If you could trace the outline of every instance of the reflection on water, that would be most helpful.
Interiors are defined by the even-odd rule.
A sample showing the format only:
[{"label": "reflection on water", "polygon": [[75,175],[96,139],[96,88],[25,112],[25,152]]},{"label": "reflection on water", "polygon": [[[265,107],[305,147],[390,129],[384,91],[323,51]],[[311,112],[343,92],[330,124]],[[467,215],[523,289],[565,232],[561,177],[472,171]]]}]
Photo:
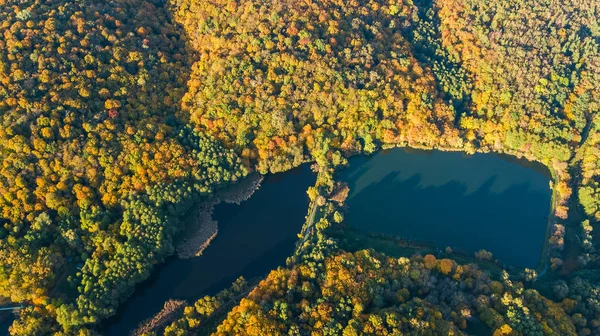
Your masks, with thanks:
[{"label": "reflection on water", "polygon": [[[524,267],[534,267],[539,260],[544,239],[550,203],[549,177],[539,172],[544,169],[533,164],[535,170],[491,154],[467,156],[461,153],[428,152],[393,149],[368,157],[355,157],[350,160],[351,166],[341,173],[341,178],[349,183],[351,193],[347,201],[348,211],[346,222],[364,230],[392,234],[423,241],[434,241],[441,247],[450,246],[472,252],[485,248],[503,262]],[[193,301],[206,294],[213,294],[226,287],[239,276],[252,277],[262,275],[284,263],[291,253],[308,208],[308,201],[305,190],[316,181],[307,164],[291,172],[266,177],[262,186],[249,200],[239,205],[218,205],[213,216],[219,221],[219,234],[201,257],[188,260],[172,258],[154,271],[151,278],[136,288],[135,294],[121,306],[118,315],[104,323],[104,333],[110,335],[126,335],[142,321],[158,312],[166,300],[173,298]]]},{"label": "reflection on water", "polygon": [[382,232],[422,241],[434,241],[441,247],[449,246],[470,252],[485,249],[493,253],[501,262],[524,267],[535,267],[540,258],[547,226],[551,192],[548,177],[532,169],[504,160],[495,154],[476,154],[470,157],[460,153],[432,151],[427,154],[408,152],[401,149],[394,149],[366,158],[353,158],[350,167],[342,173],[342,179],[348,182],[351,190],[347,203],[348,207],[346,223],[371,232]]},{"label": "reflection on water", "polygon": [[[478,189],[492,177],[496,178],[490,188],[490,192],[500,193],[517,184],[526,184],[532,190],[545,192],[549,190],[548,179],[532,169],[526,169],[514,163],[502,159],[498,156],[493,154],[483,154],[467,155],[459,152],[421,151],[414,151],[408,152],[402,149],[396,149],[381,152],[365,159],[358,158],[350,160],[355,164],[345,174],[354,184],[350,197],[358,193],[364,188],[378,181],[383,176],[393,172],[398,173],[397,179],[404,180],[419,175],[420,179],[418,187],[422,188],[434,186],[439,187],[451,181],[463,184],[468,195]],[[355,167],[358,160],[360,167]]]}]

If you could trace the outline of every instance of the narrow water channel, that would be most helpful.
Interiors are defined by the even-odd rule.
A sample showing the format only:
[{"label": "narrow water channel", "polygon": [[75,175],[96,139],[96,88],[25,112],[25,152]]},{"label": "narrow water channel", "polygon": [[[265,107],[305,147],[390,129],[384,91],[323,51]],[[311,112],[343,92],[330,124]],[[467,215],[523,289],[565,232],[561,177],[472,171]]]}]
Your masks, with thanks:
[{"label": "narrow water channel", "polygon": [[432,242],[442,249],[447,246],[470,253],[483,249],[490,252],[503,263],[523,267],[535,267],[539,262],[544,244],[550,210],[551,192],[549,185],[550,174],[543,165],[496,154],[482,154],[468,155],[457,152],[421,151],[396,148],[368,156],[350,158],[350,167],[340,173],[340,178],[348,183],[351,191],[346,203],[348,208],[345,218],[346,223],[364,231],[390,234],[413,240]]},{"label": "narrow water channel", "polygon": [[137,286],[134,294],[120,306],[118,314],[104,323],[103,333],[110,335],[127,335],[144,320],[159,312],[166,300],[173,299],[186,299],[190,303],[207,294],[213,294],[227,287],[239,276],[249,278],[265,275],[271,270],[285,265],[286,258],[292,254],[295,242],[303,224],[309,202],[306,190],[315,183],[316,177],[311,171],[307,163],[299,168],[283,173],[266,176],[261,186],[250,199],[238,205],[232,204],[220,204],[215,207],[213,218],[218,221],[219,229],[218,235],[200,257],[185,260],[172,257],[154,271],[150,279]]}]

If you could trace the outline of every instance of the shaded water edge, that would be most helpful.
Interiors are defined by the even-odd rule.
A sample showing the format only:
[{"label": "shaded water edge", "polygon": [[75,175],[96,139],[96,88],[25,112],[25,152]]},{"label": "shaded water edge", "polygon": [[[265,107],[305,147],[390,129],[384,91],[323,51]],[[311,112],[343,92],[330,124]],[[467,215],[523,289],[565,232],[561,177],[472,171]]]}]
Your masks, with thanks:
[{"label": "shaded water edge", "polygon": [[503,263],[524,267],[534,267],[545,260],[543,250],[547,241],[547,234],[552,215],[550,179],[551,171],[539,163],[521,160],[505,155],[477,153],[470,155],[460,152],[396,148],[381,151],[369,157],[357,156],[349,160],[349,167],[339,172],[336,179],[349,183],[351,193],[346,204],[346,214],[344,222],[366,232],[380,232],[419,241],[434,241],[440,247],[450,246],[472,252],[482,249],[491,250]]},{"label": "shaded water edge", "polygon": [[[522,159],[517,158],[508,154],[501,154],[491,153],[488,155],[496,155],[505,157],[505,160],[512,161],[516,161],[521,165],[527,166],[532,164],[536,166],[535,169],[547,176],[554,175],[552,169],[541,164]],[[212,293],[216,293],[221,289],[226,287],[233,281],[238,277],[232,275],[229,280],[223,280],[223,283],[216,284],[212,287],[203,291],[210,294],[212,288]],[[409,148],[408,147],[403,149],[408,152],[430,152],[433,150],[425,149],[426,150],[421,149]],[[170,263],[173,258],[169,258],[164,264],[157,267],[153,273],[152,278],[160,269],[165,267],[166,263]],[[133,295],[135,296],[142,289],[139,287],[145,287],[147,281],[154,281],[151,279],[149,279],[136,287],[136,291]],[[463,150],[458,152],[464,156],[469,156]],[[271,177],[278,177],[281,175],[289,173],[289,171],[281,174],[274,175]],[[309,184],[302,190],[301,194],[304,195],[304,192],[308,186],[310,186],[313,184]],[[301,211],[302,211],[302,216],[304,216],[306,207],[303,207]],[[251,272],[247,269],[251,267],[249,266],[243,269],[244,272]],[[287,252],[282,254],[284,258],[292,253],[287,253]],[[108,328],[103,328],[104,331],[112,329],[110,327]],[[297,240],[294,236],[291,241],[293,242]],[[271,269],[277,266],[269,268],[264,272],[267,272]],[[269,259],[266,255],[264,258],[261,257],[261,259]],[[196,299],[199,297],[190,297],[190,299]],[[127,302],[120,307],[119,312],[121,309]],[[353,160],[358,157],[354,157],[350,159]],[[145,315],[146,318],[152,314]],[[305,164],[304,167],[308,167],[308,164]],[[1,329],[5,331],[5,328]],[[112,334],[109,330],[109,334]],[[119,334],[118,332],[113,334]],[[112,318],[108,320],[112,320]],[[157,312],[158,310],[154,311]]]},{"label": "shaded water edge", "polygon": [[295,241],[303,223],[308,202],[307,189],[314,184],[316,176],[311,172],[308,163],[287,172],[266,176],[260,188],[250,198],[239,205],[222,203],[215,206],[212,218],[218,222],[219,232],[200,257],[189,259],[179,259],[173,256],[168,258],[164,263],[156,267],[149,279],[137,285],[132,296],[119,306],[117,315],[106,320],[101,326],[102,332],[108,335],[126,335],[142,322],[160,311],[169,299],[186,300],[190,303],[205,295],[212,295],[227,287],[240,276],[251,278],[265,275],[271,270],[284,265],[287,258],[292,254]]},{"label": "shaded water edge", "polygon": [[257,173],[252,173],[243,180],[216,192],[211,198],[202,202],[197,206],[190,210],[186,217],[186,227],[183,233],[179,235],[176,244],[177,257],[185,259],[199,257],[205,249],[209,246],[211,241],[218,235],[218,222],[212,218],[215,206],[222,203],[239,204],[247,200],[259,189],[264,177]]}]

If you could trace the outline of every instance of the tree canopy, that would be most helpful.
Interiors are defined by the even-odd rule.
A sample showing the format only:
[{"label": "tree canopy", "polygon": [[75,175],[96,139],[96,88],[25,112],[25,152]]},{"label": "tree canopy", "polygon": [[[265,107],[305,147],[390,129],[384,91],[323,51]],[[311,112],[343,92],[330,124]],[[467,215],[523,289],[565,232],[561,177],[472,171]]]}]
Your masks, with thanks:
[{"label": "tree canopy", "polygon": [[[598,265],[595,230],[600,220],[600,139],[597,113],[600,108],[600,2],[588,0],[502,0],[304,0],[0,0],[0,285],[0,297],[28,304],[10,330],[14,335],[89,334],[100,321],[114,314],[117,307],[152,270],[174,251],[173,240],[184,226],[182,215],[197,202],[254,170],[264,173],[284,171],[312,160],[325,171],[344,164],[346,155],[372,152],[384,146],[406,146],[475,152],[495,151],[539,161],[552,169],[554,195],[548,254],[555,272]],[[498,334],[587,334],[598,331],[597,287],[590,283],[558,284],[562,302],[554,302],[531,290],[492,280],[474,267],[447,260],[389,258],[372,251],[349,253],[331,248],[325,232],[330,221],[319,221],[312,253],[321,256],[319,267],[302,262],[274,272],[233,311],[216,333],[289,333],[317,332],[350,335],[365,333],[460,333],[466,320],[475,314]],[[343,210],[323,197],[327,181],[309,191],[318,205],[335,207],[330,222],[343,223]]]}]

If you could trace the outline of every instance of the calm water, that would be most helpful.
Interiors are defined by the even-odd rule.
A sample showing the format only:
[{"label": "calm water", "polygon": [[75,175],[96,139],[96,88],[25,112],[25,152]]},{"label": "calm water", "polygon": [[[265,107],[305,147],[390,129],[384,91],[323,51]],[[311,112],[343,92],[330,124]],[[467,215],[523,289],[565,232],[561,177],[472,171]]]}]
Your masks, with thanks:
[{"label": "calm water", "polygon": [[1,320],[0,325],[0,335],[8,335],[8,330],[10,326],[11,326],[14,319],[13,316],[10,316]]},{"label": "calm water", "polygon": [[[490,154],[477,154],[470,156],[460,153],[393,149],[368,157],[355,157],[350,160],[350,167],[340,173],[341,179],[348,182],[351,189],[345,222],[366,231],[387,233],[417,240],[434,242],[441,247],[449,246],[468,252],[486,249],[502,262],[523,267],[535,267],[540,259],[547,226],[551,195],[548,172],[543,166]],[[215,208],[214,218],[219,221],[219,233],[201,257],[185,260],[172,257],[155,270],[151,278],[137,287],[134,295],[121,305],[118,315],[104,323],[104,333],[111,335],[126,335],[142,321],[158,312],[169,298],[186,299],[191,302],[206,294],[213,294],[226,287],[239,276],[251,277],[260,276],[281,265],[292,252],[308,208],[307,187],[314,185],[315,177],[307,164],[294,170],[266,177],[261,187],[251,198],[240,205],[222,204]]]},{"label": "calm water", "polygon": [[355,157],[350,160],[350,167],[341,172],[341,179],[347,182],[351,189],[347,202],[348,207],[345,222],[365,231],[386,233],[416,240],[434,242],[441,248],[448,246],[468,252],[473,252],[484,249],[490,252],[503,263],[524,267],[535,267],[540,260],[550,211],[551,191],[549,185],[549,174],[543,165],[525,162],[517,163],[514,158],[506,158],[493,154],[476,154],[471,156],[457,152],[419,151],[396,148],[367,157]]},{"label": "calm water", "polygon": [[213,216],[219,223],[219,233],[200,257],[184,260],[173,257],[163,265],[156,269],[150,279],[138,286],[133,296],[120,306],[118,316],[108,320],[105,325],[105,333],[109,335],[126,335],[144,320],[160,311],[165,301],[172,299],[186,299],[190,303],[207,294],[214,294],[220,290],[227,287],[240,276],[248,278],[265,275],[272,269],[285,265],[285,259],[291,255],[306,214],[309,202],[306,190],[315,183],[316,177],[306,164],[288,172],[265,177],[261,187],[251,198],[240,205],[230,204],[217,205]]}]

